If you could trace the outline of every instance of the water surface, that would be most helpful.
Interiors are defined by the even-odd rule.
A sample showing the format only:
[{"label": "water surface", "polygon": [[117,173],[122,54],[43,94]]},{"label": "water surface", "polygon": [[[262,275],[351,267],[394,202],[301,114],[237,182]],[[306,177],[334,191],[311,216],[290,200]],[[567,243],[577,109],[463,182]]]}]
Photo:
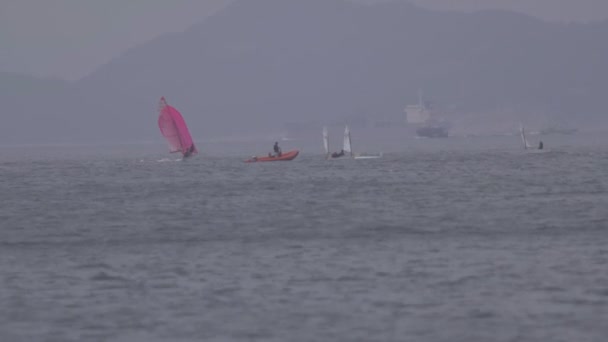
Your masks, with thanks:
[{"label": "water surface", "polygon": [[246,164],[241,161],[250,155],[204,153],[184,162],[150,147],[107,148],[95,147],[0,148],[0,340],[8,341],[452,341],[606,341],[608,325],[608,146],[596,143],[555,143],[547,153],[527,153],[500,140],[480,143],[448,138],[388,152],[381,160],[325,160],[310,148],[293,162]]}]

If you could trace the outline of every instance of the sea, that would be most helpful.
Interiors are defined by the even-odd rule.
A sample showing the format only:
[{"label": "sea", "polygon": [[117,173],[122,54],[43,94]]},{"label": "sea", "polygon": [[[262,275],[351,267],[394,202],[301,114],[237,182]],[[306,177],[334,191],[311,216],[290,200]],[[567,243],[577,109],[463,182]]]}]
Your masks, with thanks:
[{"label": "sea", "polygon": [[[273,141],[250,144],[199,144],[200,154],[183,162],[160,144],[56,145],[0,146],[0,341],[515,341],[608,341],[608,138],[604,134],[545,137],[545,151],[523,151],[517,137],[417,139],[406,145],[386,148],[381,159],[325,161],[319,144],[305,147],[293,162],[243,163],[249,156],[270,152]],[[299,147],[297,141],[283,141],[283,151]]]}]

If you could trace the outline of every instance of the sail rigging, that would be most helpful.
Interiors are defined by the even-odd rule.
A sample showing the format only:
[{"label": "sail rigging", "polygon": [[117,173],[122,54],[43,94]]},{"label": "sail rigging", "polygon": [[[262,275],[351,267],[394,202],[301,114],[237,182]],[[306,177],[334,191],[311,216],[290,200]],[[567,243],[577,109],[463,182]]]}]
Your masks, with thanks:
[{"label": "sail rigging", "polygon": [[185,157],[198,153],[197,149],[193,142],[187,126],[180,112],[176,109],[168,104],[165,98],[161,97],[158,110],[159,112],[158,123],[161,133],[168,142],[171,154],[179,152]]},{"label": "sail rigging", "polygon": [[352,155],[351,137],[349,128],[346,125],[344,133],[344,138],[343,147],[344,153],[348,153]]},{"label": "sail rigging", "polygon": [[525,130],[523,124],[520,124],[520,133],[522,141],[522,143],[524,147],[524,149],[528,149],[531,148],[531,147],[528,142],[525,134]]},{"label": "sail rigging", "polygon": [[329,156],[329,142],[328,131],[326,126],[324,126],[323,129],[322,133],[323,135],[323,141],[324,149],[326,156]]}]

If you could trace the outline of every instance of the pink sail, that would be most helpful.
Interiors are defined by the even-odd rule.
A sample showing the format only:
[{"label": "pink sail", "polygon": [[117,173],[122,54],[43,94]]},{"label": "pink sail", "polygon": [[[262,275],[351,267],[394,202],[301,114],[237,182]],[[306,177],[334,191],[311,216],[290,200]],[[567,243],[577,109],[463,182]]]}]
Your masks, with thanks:
[{"label": "pink sail", "polygon": [[158,123],[161,133],[166,139],[169,145],[171,153],[181,152],[186,157],[198,153],[182,115],[172,106],[168,105],[164,97],[161,97],[159,105],[159,112]]}]

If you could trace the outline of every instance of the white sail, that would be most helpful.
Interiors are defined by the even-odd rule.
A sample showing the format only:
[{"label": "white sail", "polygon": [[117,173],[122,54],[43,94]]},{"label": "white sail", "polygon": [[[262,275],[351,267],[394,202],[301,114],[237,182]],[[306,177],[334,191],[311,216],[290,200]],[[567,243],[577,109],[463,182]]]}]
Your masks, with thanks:
[{"label": "white sail", "polygon": [[527,149],[527,144],[525,135],[524,128],[522,124],[520,124],[520,134],[522,141],[522,142],[524,149]]},{"label": "white sail", "polygon": [[343,149],[345,153],[349,153],[352,155],[351,137],[350,132],[348,126],[346,126],[345,129],[344,134],[344,138]]},{"label": "white sail", "polygon": [[327,127],[324,126],[323,129],[323,140],[324,148],[326,156],[330,155],[329,154],[329,145],[328,132]]},{"label": "white sail", "polygon": [[524,149],[528,149],[532,147],[528,142],[525,133],[524,125],[520,124],[520,133],[522,141],[522,143],[524,147]]}]

